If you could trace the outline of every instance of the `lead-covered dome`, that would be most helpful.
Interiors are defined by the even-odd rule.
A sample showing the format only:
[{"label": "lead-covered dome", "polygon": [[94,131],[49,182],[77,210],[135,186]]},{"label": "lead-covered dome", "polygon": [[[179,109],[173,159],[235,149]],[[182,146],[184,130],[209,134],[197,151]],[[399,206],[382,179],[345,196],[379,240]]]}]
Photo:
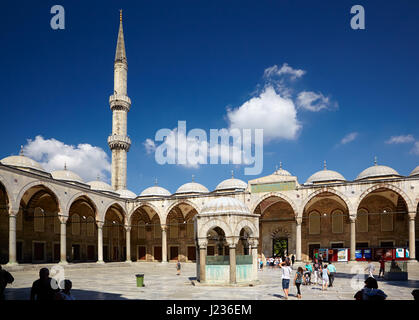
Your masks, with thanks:
[{"label": "lead-covered dome", "polygon": [[419,166],[417,166],[410,174],[409,176],[411,177],[414,176],[419,176]]},{"label": "lead-covered dome", "polygon": [[342,175],[338,172],[332,170],[328,170],[326,166],[326,162],[324,162],[324,169],[315,173],[308,178],[306,182],[306,184],[313,184],[328,183],[341,182],[346,181],[346,180],[343,175]]},{"label": "lead-covered dome", "polygon": [[170,196],[171,194],[168,190],[159,186],[154,186],[147,188],[141,192],[140,196]]},{"label": "lead-covered dome", "polygon": [[245,189],[247,188],[247,183],[239,179],[234,178],[234,173],[232,170],[232,177],[229,179],[227,179],[218,184],[215,190],[216,191],[226,190]]},{"label": "lead-covered dome", "polygon": [[4,165],[16,167],[22,169],[32,169],[45,172],[45,170],[39,163],[32,159],[21,154],[22,155],[15,156],[11,156],[4,158],[0,161],[0,163]]},{"label": "lead-covered dome", "polygon": [[229,197],[221,197],[210,200],[202,209],[200,214],[221,213],[233,213],[250,214],[249,210],[243,202],[235,198]]},{"label": "lead-covered dome", "polygon": [[186,193],[209,193],[209,190],[204,186],[198,183],[194,182],[194,176],[192,176],[192,182],[186,183],[181,186],[176,190],[175,194]]},{"label": "lead-covered dome", "polygon": [[125,189],[122,189],[114,191],[119,194],[121,198],[133,199],[137,197],[137,195],[133,192],[129,190]]},{"label": "lead-covered dome", "polygon": [[390,167],[382,165],[378,165],[376,160],[375,158],[374,165],[364,170],[359,174],[355,180],[374,179],[381,178],[385,178],[400,177],[400,175],[397,171]]},{"label": "lead-covered dome", "polygon": [[92,181],[87,183],[89,186],[90,184],[91,189],[97,191],[102,191],[115,192],[112,187],[108,184],[102,181]]},{"label": "lead-covered dome", "polygon": [[64,169],[65,170],[60,170],[52,171],[51,174],[53,178],[57,180],[73,182],[84,183],[84,182],[80,176],[70,170]]},{"label": "lead-covered dome", "polygon": [[285,171],[282,167],[282,162],[280,162],[280,168],[276,170],[273,174],[275,175],[284,176],[292,176],[290,172],[286,170]]}]

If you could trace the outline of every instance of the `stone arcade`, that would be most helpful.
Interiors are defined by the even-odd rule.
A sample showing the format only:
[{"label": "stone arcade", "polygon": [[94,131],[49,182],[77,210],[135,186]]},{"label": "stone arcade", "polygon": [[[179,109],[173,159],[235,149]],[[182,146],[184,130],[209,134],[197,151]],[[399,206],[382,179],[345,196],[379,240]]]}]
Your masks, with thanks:
[{"label": "stone arcade", "polygon": [[[138,195],[126,189],[127,155],[131,142],[127,135],[127,114],[132,104],[127,95],[127,63],[121,17],[114,67],[114,92],[109,99],[113,117],[112,135],[107,139],[112,153],[112,186],[102,181],[85,182],[76,174],[67,169],[47,173],[41,165],[23,154],[6,157],[0,161],[0,263],[15,265],[19,263],[73,262],[92,261],[98,262],[117,261],[197,261],[198,278],[210,280],[212,270],[206,266],[207,259],[229,260],[218,268],[227,282],[240,282],[241,272],[249,279],[255,279],[256,256],[263,258],[273,256],[277,242],[282,241],[288,254],[295,254],[297,262],[310,259],[314,248],[350,247],[350,261],[355,261],[355,249],[366,247],[400,247],[409,249],[410,261],[416,261],[415,250],[419,193],[419,165],[407,176],[402,176],[393,168],[375,163],[363,171],[353,180],[347,180],[340,174],[325,167],[312,175],[304,184],[300,184],[297,178],[281,167],[270,175],[245,182],[234,177],[224,180],[212,191],[194,181],[184,184],[173,194],[158,185],[149,187]],[[236,257],[243,256],[243,267],[236,265]]]}]

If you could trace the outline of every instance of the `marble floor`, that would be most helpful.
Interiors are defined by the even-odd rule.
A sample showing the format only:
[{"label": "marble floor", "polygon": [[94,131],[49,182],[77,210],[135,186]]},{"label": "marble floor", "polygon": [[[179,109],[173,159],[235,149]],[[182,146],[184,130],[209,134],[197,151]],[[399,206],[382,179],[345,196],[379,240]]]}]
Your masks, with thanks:
[{"label": "marble floor", "polygon": [[[183,263],[181,275],[177,276],[174,262],[166,264],[147,262],[134,262],[130,264],[117,264],[109,263],[99,267],[94,264],[82,264],[65,266],[64,277],[71,280],[73,284],[72,293],[77,300],[105,300],[138,299],[169,300],[173,299],[196,300],[200,299],[219,300],[281,300],[283,296],[281,284],[281,271],[277,269],[266,269],[258,272],[260,284],[252,287],[202,286],[194,286],[192,283],[196,275],[196,265],[191,263]],[[344,263],[336,264],[338,272],[336,276],[334,286],[323,292],[320,285],[302,286],[302,298],[310,300],[318,299],[323,300],[352,300],[358,286],[363,284],[365,264],[357,262],[356,266]],[[419,264],[409,265],[409,281],[391,281],[379,280],[379,287],[388,295],[388,299],[394,299],[413,300],[412,290],[419,288]],[[14,283],[6,288],[6,300],[25,300],[29,299],[32,282],[37,279],[39,266],[32,266],[19,271],[11,271],[15,279]],[[145,273],[144,287],[137,287],[135,274]],[[290,300],[296,300],[296,286],[290,285]]]}]

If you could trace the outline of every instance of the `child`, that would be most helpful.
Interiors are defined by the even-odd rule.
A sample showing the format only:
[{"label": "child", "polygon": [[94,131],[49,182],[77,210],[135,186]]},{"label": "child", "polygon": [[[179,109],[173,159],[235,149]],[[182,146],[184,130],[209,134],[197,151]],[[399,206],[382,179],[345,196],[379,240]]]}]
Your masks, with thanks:
[{"label": "child", "polygon": [[181,271],[181,264],[179,260],[178,259],[176,266],[177,271],[177,275],[179,276]]}]

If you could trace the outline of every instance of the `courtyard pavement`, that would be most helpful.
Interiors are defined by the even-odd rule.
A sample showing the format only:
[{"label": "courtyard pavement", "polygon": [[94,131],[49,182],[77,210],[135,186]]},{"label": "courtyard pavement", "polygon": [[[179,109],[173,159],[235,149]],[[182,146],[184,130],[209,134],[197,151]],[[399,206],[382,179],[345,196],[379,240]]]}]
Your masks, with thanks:
[{"label": "courtyard pavement", "polygon": [[[73,284],[72,293],[77,300],[110,300],[133,299],[171,300],[175,299],[192,300],[281,300],[283,296],[281,284],[281,269],[265,269],[257,273],[261,284],[251,287],[205,286],[195,286],[191,283],[196,279],[196,265],[192,263],[182,263],[182,274],[177,277],[175,263],[134,262],[130,264],[120,263],[110,263],[100,266],[93,264],[86,264],[70,265],[65,267],[65,278],[71,280]],[[358,263],[354,266],[346,263],[336,263],[337,273],[333,287],[323,292],[320,285],[302,286],[302,300],[352,300],[357,289],[351,287],[351,282],[357,271],[366,267],[366,263]],[[419,263],[409,266],[409,281],[392,281],[378,280],[379,288],[385,292],[390,300],[413,300],[412,290],[419,288]],[[42,265],[25,267],[20,271],[11,271],[15,279],[13,284],[7,286],[5,295],[7,300],[25,300],[29,299],[32,282],[38,278],[38,270]],[[137,287],[135,274],[145,273],[144,287]],[[295,285],[290,285],[290,300],[297,300]],[[360,278],[365,279],[363,270]],[[363,285],[363,279],[357,283]],[[379,270],[377,262],[376,271]],[[4,265],[4,269],[9,269]]]}]

